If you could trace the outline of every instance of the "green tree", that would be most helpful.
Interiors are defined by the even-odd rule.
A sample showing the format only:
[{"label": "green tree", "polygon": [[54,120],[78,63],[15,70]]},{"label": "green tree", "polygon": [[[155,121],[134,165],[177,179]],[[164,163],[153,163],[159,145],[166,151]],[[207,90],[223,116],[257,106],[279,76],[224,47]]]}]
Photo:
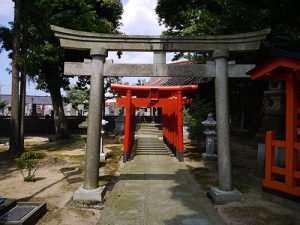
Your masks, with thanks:
[{"label": "green tree", "polygon": [[184,123],[188,128],[191,138],[199,141],[200,137],[203,136],[204,127],[202,123],[201,122],[207,119],[207,115],[212,112],[213,112],[214,109],[211,102],[207,102],[207,100],[202,98],[198,96],[194,98],[191,105],[184,113],[183,117]]},{"label": "green tree", "polygon": [[105,77],[104,80],[104,91],[103,89],[104,97],[104,102],[109,99],[115,98],[116,96],[115,91],[114,93],[112,89],[111,88],[111,84],[117,84],[121,83],[121,77]]},{"label": "green tree", "polygon": [[[229,0],[158,0],[156,11],[159,17],[160,23],[167,26],[167,30],[164,34],[183,36],[188,35],[214,35],[238,33],[254,31],[267,28],[271,28],[271,32],[267,37],[266,41],[262,42],[260,50],[256,53],[231,53],[229,60],[233,59],[238,63],[258,63],[268,57],[268,53],[272,47],[281,48],[293,51],[300,51],[300,29],[299,4],[297,0]],[[257,109],[261,108],[263,96],[263,91],[266,87],[266,83],[254,82],[245,79],[241,80],[236,80],[230,79],[230,109],[240,111],[244,122],[249,125],[252,133],[256,132],[259,126],[258,122],[261,116]],[[186,54],[180,53],[175,58],[194,58],[202,60],[210,57],[210,53],[194,53]]]},{"label": "green tree", "polygon": [[7,102],[0,99],[0,110],[6,109],[4,108],[7,106]]},{"label": "green tree", "polygon": [[[63,76],[63,62],[69,57],[74,58],[78,60],[78,57],[71,53],[65,52],[61,49],[57,40],[50,29],[50,24],[52,24],[68,28],[93,32],[108,33],[117,33],[117,29],[120,24],[119,22],[123,10],[121,0],[67,0],[63,1],[59,0],[31,0],[29,11],[28,28],[29,35],[28,40],[29,44],[27,54],[27,58],[30,63],[27,68],[29,76],[33,77],[37,84],[37,88],[50,93],[53,105],[55,129],[57,138],[65,138],[68,134],[66,120],[64,114],[61,92],[61,88],[65,89],[69,84],[68,78]],[[7,37],[12,29],[0,28],[0,34],[3,42],[1,46],[7,49],[12,49]],[[84,56],[89,57],[88,53]]]},{"label": "green tree", "polygon": [[16,154],[21,151],[19,143],[20,136],[19,121],[20,123],[19,116],[19,68],[18,61],[20,53],[20,42],[21,20],[21,0],[15,0],[14,15],[14,20],[12,42],[12,78],[11,101],[11,109],[10,132],[10,146],[9,150],[12,154]]},{"label": "green tree", "polygon": [[53,104],[56,133],[60,137],[65,137],[67,131],[66,122],[63,111],[62,99],[60,91],[61,88],[66,88],[69,83],[67,78],[63,76],[63,63],[65,60],[65,56],[58,44],[58,41],[53,37],[53,33],[50,29],[50,24],[61,26],[72,29],[97,32],[106,33],[117,33],[116,29],[119,24],[120,16],[122,12],[122,6],[120,0],[105,0],[99,1],[91,0],[87,1],[79,0],[68,0],[64,1],[53,0],[49,1],[35,1],[34,13],[37,14],[34,18],[32,29],[38,31],[37,41],[38,45],[33,46],[34,49],[32,57],[32,61],[36,63],[34,74],[38,73],[40,75],[35,77],[39,88],[50,92]]},{"label": "green tree", "polygon": [[79,88],[75,86],[71,86],[66,92],[65,102],[67,103],[71,103],[73,106],[77,106],[84,103],[88,100],[88,90],[86,89],[79,89]]},{"label": "green tree", "polygon": [[28,62],[27,58],[28,44],[28,34],[29,36],[28,28],[28,24],[29,16],[28,12],[31,1],[32,0],[23,0],[22,3],[22,33],[22,39],[20,47],[20,58],[19,62],[20,68],[20,95],[19,114],[20,120],[19,127],[20,125],[19,132],[19,145],[20,151],[24,151],[24,144],[25,124],[25,117],[26,95],[26,84],[28,72]]},{"label": "green tree", "polygon": [[299,51],[300,47],[299,33],[300,35],[300,20],[298,14],[299,4],[297,0],[289,0],[285,1],[279,0],[194,0],[159,0],[155,11],[158,14],[160,23],[165,24],[168,28],[165,34],[186,35],[203,35],[228,34],[253,31],[266,28],[272,28],[271,33],[265,43],[264,41],[264,47],[276,47]]}]

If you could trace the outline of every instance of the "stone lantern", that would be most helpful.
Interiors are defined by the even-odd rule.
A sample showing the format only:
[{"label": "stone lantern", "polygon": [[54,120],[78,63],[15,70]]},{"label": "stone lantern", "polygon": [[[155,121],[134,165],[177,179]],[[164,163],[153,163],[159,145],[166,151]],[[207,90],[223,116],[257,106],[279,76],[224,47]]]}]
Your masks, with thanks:
[{"label": "stone lantern", "polygon": [[106,160],[106,158],[107,154],[104,152],[103,141],[103,135],[105,134],[104,127],[108,122],[108,121],[102,119],[102,127],[101,131],[100,146],[100,160],[101,162]]},{"label": "stone lantern", "polygon": [[[106,159],[107,154],[105,152],[104,154],[103,141],[103,136],[105,132],[104,130],[104,126],[109,122],[107,121],[102,119],[102,125],[100,141],[100,161],[105,161]],[[87,119],[84,121],[80,124],[79,123],[79,128],[87,130]],[[87,135],[85,134],[80,136],[84,139],[85,143],[85,150],[86,148]]]},{"label": "stone lantern", "polygon": [[207,129],[203,132],[206,136],[206,152],[204,153],[202,153],[202,158],[205,160],[216,160],[217,158],[217,154],[215,154],[214,145],[215,147],[216,133],[215,129],[216,123],[216,122],[213,117],[213,113],[209,113],[207,118],[205,121],[201,122],[205,127]]}]

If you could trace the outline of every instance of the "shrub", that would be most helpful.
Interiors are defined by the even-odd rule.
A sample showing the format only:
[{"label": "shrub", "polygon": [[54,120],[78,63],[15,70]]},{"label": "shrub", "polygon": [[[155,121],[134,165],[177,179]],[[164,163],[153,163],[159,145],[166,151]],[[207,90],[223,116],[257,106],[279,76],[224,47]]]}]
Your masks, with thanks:
[{"label": "shrub", "polygon": [[24,169],[27,173],[27,177],[26,175],[25,177],[23,173],[24,181],[29,182],[34,182],[35,180],[35,173],[38,168],[37,154],[31,151],[25,151],[20,157],[15,159],[16,163],[17,163],[17,167],[23,171]]},{"label": "shrub", "polygon": [[215,112],[213,108],[212,103],[208,102],[201,98],[202,97],[196,96],[198,97],[194,98],[192,103],[189,109],[185,111],[184,112],[183,118],[184,122],[184,125],[188,127],[188,130],[190,134],[190,139],[194,139],[199,141],[200,137],[203,136],[203,132],[205,128],[201,122],[207,119],[207,115],[211,112]]}]

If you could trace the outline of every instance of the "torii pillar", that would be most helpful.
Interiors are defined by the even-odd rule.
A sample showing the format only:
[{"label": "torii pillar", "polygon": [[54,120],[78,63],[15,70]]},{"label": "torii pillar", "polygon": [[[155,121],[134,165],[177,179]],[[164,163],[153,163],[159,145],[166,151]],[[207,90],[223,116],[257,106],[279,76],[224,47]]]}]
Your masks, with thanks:
[{"label": "torii pillar", "polygon": [[75,201],[85,200],[96,201],[103,201],[104,189],[106,187],[99,187],[99,178],[100,156],[100,137],[102,116],[102,112],[103,84],[103,80],[104,62],[107,55],[106,49],[100,48],[91,49],[90,54],[92,58],[91,67],[91,78],[90,91],[89,104],[88,117],[87,138],[87,142],[85,156],[85,164],[84,183],[75,193],[73,199]]},{"label": "torii pillar", "polygon": [[218,167],[219,187],[211,187],[209,191],[210,195],[215,202],[219,202],[240,201],[243,195],[235,188],[232,185],[231,151],[230,144],[230,124],[229,120],[230,114],[229,106],[228,77],[228,63],[227,59],[229,55],[229,51],[226,49],[216,49],[213,53],[213,57],[215,60],[216,73],[215,80],[215,97],[216,109],[217,131],[217,140],[218,162]]}]

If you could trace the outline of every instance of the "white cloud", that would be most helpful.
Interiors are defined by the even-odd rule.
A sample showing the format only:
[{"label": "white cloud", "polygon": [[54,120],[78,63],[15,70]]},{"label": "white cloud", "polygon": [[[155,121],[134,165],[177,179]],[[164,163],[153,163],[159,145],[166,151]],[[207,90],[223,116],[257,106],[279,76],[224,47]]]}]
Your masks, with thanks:
[{"label": "white cloud", "polygon": [[[165,26],[160,26],[158,22],[158,17],[156,14],[155,9],[157,4],[157,0],[123,0],[124,11],[122,17],[121,23],[122,21],[123,26],[119,29],[127,35],[160,35],[163,30],[165,30]],[[123,52],[122,58],[118,59],[116,52],[110,52],[108,58],[113,59],[114,63],[121,63],[144,64],[153,64],[153,52]],[[167,54],[167,62],[169,62],[174,54]]]},{"label": "white cloud", "polygon": [[116,63],[120,63],[139,64],[152,64],[153,62],[153,53],[151,52],[121,52],[123,53],[121,59],[118,59],[118,57],[116,54],[116,52],[109,52],[108,58],[113,60],[115,64]]},{"label": "white cloud", "polygon": [[155,8],[157,4],[157,0],[128,0],[127,4],[123,3],[124,5],[124,12],[122,16],[122,20],[121,21],[123,25],[120,30],[128,35],[160,35],[165,28],[163,26],[159,26],[158,21],[158,17],[155,12]]},{"label": "white cloud", "polygon": [[[12,20],[13,16],[14,6],[14,4],[12,0],[1,0],[0,3],[0,15],[1,17],[5,17],[4,19]],[[8,21],[1,21],[1,24],[5,22],[5,23]]]},{"label": "white cloud", "polygon": [[[115,51],[113,51],[108,53],[108,59],[113,60],[114,63],[119,63],[138,64],[152,64],[153,62],[153,53],[151,52],[121,52],[123,53],[120,60],[118,57]],[[173,53],[167,53],[166,58],[166,63],[170,63],[174,55]]]}]

